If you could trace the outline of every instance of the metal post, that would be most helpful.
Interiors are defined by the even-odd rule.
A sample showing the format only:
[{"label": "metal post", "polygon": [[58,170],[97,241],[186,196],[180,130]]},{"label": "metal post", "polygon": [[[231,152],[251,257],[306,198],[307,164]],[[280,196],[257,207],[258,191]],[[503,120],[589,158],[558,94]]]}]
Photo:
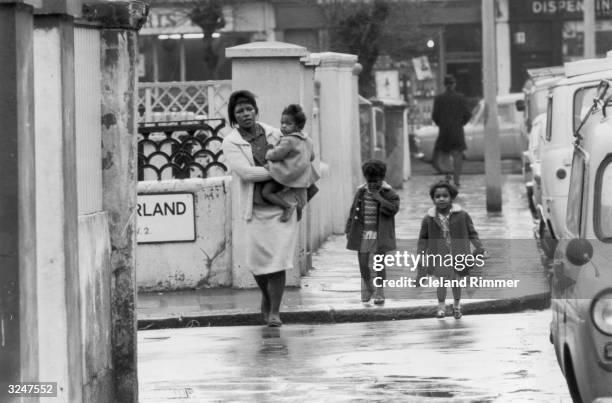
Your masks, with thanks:
[{"label": "metal post", "polygon": [[501,211],[502,207],[501,190],[501,158],[499,136],[497,99],[497,74],[496,51],[495,10],[495,3],[490,0],[482,0],[482,23],[483,45],[483,83],[485,103],[485,135],[484,139],[485,161],[486,201],[488,211],[493,212]]},{"label": "metal post", "polygon": [[179,40],[179,47],[180,69],[180,81],[182,82],[186,81],[186,62],[185,45],[185,41],[182,35],[181,34],[181,38]]},{"label": "metal post", "polygon": [[444,84],[443,86],[444,78],[447,74],[446,63],[446,53],[445,34],[445,30],[444,26],[440,26],[438,30],[438,52],[439,50],[438,59],[438,68],[439,76],[437,81],[438,85],[438,92],[442,92],[444,89]]},{"label": "metal post", "polygon": [[595,33],[596,25],[595,4],[595,0],[583,0],[582,4],[583,10],[584,34],[584,58],[596,58],[596,37]]}]

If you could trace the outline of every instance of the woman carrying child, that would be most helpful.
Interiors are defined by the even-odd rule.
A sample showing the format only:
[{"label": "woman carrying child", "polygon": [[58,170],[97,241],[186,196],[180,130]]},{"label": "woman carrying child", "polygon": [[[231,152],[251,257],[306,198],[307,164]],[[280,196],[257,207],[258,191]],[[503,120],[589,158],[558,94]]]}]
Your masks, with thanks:
[{"label": "woman carrying child", "polygon": [[[448,255],[452,256],[452,262],[455,262],[458,255],[468,256],[472,254],[470,242],[475,246],[474,254],[485,254],[483,246],[475,229],[470,215],[454,202],[458,192],[454,186],[445,181],[441,181],[431,186],[429,193],[434,205],[423,218],[417,247],[419,254],[432,255],[433,259],[426,259],[437,263],[432,267],[425,268],[433,275],[444,280],[459,280],[464,272],[457,271],[454,266],[443,265]],[[445,318],[445,301],[447,293],[447,286],[439,286],[437,290],[438,303],[437,318]],[[456,319],[460,319],[462,315],[460,306],[461,286],[453,286],[452,291],[454,300],[453,309],[453,315]]]}]

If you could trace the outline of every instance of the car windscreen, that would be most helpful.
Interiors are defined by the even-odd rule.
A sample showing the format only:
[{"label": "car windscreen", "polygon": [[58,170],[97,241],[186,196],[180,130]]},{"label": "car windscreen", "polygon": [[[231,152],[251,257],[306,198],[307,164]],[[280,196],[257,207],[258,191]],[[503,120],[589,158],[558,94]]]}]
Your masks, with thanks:
[{"label": "car windscreen", "polygon": [[577,90],[574,95],[573,112],[573,132],[575,133],[580,126],[583,119],[587,115],[593,104],[593,100],[597,92],[597,86],[591,86],[587,87],[584,87]]},{"label": "car windscreen", "polygon": [[499,104],[498,107],[498,115],[500,124],[512,124],[516,123],[516,119],[515,108],[514,104]]},{"label": "car windscreen", "polygon": [[596,194],[594,219],[595,229],[598,238],[604,241],[611,242],[612,240],[612,157],[608,157],[604,161],[598,171],[596,182]]},{"label": "car windscreen", "polygon": [[480,101],[473,109],[471,113],[471,118],[469,122],[474,125],[481,124],[483,123],[483,117],[484,119],[483,113],[481,113],[484,106],[484,105],[483,101]]},{"label": "car windscreen", "polygon": [[546,112],[547,104],[547,97],[548,89],[545,88],[535,92],[532,95],[531,102],[529,102],[529,108],[530,108],[529,112],[531,117],[534,118],[539,115]]},{"label": "car windscreen", "polygon": [[[503,104],[498,104],[498,120],[499,124],[517,124],[517,116],[514,103],[505,103]],[[484,124],[484,102],[481,101],[472,111],[472,117],[470,123],[474,125],[480,125]]]}]

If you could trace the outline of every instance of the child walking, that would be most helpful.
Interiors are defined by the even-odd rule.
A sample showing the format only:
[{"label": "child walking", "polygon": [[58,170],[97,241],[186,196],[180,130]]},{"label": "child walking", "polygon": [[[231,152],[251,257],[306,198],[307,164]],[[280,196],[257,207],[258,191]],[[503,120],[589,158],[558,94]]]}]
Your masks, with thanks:
[{"label": "child walking", "polygon": [[[439,278],[446,280],[459,280],[464,272],[459,272],[452,265],[444,266],[445,257],[449,255],[453,256],[452,262],[459,261],[456,256],[463,255],[462,260],[466,256],[472,254],[470,242],[475,246],[474,254],[485,254],[483,246],[475,229],[470,215],[454,202],[458,192],[456,188],[445,180],[431,186],[429,194],[434,204],[422,221],[418,243],[418,250],[419,254],[431,255],[428,261],[433,262],[433,266],[427,267],[428,272]],[[439,286],[437,290],[438,303],[437,318],[445,318],[445,301],[447,293],[447,286]],[[462,315],[460,306],[461,292],[461,286],[451,286],[454,300],[453,309],[453,315],[455,319],[460,319]]]},{"label": "child walking", "polygon": [[307,188],[309,197],[316,193],[316,187],[314,183],[319,179],[319,175],[312,165],[314,158],[313,144],[309,137],[302,132],[306,121],[306,117],[301,107],[292,103],[283,110],[281,118],[281,131],[283,135],[277,144],[271,149],[266,152],[267,167],[273,180],[264,183],[261,192],[263,199],[284,209],[280,220],[284,222],[289,220],[297,208],[297,219],[301,220],[302,210],[307,200],[299,199],[297,204],[287,202],[280,193],[286,188]]},{"label": "child walking", "polygon": [[395,226],[394,217],[399,209],[400,199],[397,193],[384,181],[386,174],[386,166],[384,162],[377,160],[369,160],[362,165],[362,172],[367,182],[357,189],[350,211],[345,230],[347,237],[347,249],[357,251],[362,287],[361,302],[369,302],[374,294],[374,304],[383,305],[385,300],[382,285],[378,282],[379,287],[375,286],[375,278],[387,279],[385,268],[376,272],[373,279],[372,273],[374,254],[383,254],[396,248]]}]

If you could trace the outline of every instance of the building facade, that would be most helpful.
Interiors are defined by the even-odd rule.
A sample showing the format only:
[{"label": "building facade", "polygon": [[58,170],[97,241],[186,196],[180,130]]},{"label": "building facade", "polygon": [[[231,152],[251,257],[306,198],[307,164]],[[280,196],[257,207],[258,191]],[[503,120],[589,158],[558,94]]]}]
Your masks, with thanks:
[{"label": "building facade", "polygon": [[[565,62],[583,58],[583,39],[584,29],[582,7],[582,0],[510,0],[509,4],[511,35],[512,91],[519,91],[527,78],[526,69],[559,65]],[[595,0],[596,14],[596,52],[598,57],[605,55],[607,51],[612,49],[612,0]]]}]

